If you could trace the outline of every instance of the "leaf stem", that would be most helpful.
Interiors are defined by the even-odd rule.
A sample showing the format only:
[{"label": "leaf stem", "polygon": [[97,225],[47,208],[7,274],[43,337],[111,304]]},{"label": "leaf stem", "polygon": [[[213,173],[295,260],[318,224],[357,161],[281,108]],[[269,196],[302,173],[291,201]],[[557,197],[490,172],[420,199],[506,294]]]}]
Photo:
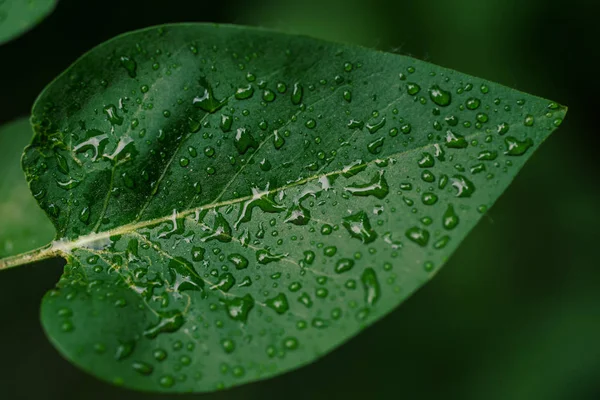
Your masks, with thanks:
[{"label": "leaf stem", "polygon": [[12,256],[6,258],[0,259],[0,271],[3,270],[13,268],[18,266],[52,258],[58,256],[60,252],[51,244],[32,250],[28,252]]}]

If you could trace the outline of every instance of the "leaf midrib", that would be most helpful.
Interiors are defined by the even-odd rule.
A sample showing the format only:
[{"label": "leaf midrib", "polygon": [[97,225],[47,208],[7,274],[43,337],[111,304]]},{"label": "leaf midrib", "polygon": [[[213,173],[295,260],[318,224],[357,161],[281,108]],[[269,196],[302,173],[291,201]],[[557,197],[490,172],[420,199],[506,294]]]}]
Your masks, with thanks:
[{"label": "leaf midrib", "polygon": [[[162,223],[171,222],[174,218],[174,214],[172,211],[169,215],[152,219],[130,223],[114,229],[82,236],[76,240],[70,241],[58,240],[52,243],[52,249],[64,255],[70,254],[73,249],[80,248],[84,248],[89,244],[115,236],[124,235],[142,229],[158,225]],[[219,202],[214,202],[209,204],[179,212],[175,211],[176,219],[184,218],[193,214],[216,209],[226,206],[237,204],[252,200],[254,196],[251,195]],[[266,196],[274,194],[280,191],[290,189],[314,181],[327,177],[337,175],[344,173],[343,168],[323,174],[315,175],[292,182],[292,183],[262,192],[261,195]],[[393,157],[415,153],[436,145],[443,145],[444,141],[440,143],[430,143],[411,149],[393,153],[385,156],[386,158]],[[465,139],[472,139],[485,134],[482,130],[471,135],[465,136]],[[382,159],[378,158],[365,162],[366,165],[371,165]]]}]

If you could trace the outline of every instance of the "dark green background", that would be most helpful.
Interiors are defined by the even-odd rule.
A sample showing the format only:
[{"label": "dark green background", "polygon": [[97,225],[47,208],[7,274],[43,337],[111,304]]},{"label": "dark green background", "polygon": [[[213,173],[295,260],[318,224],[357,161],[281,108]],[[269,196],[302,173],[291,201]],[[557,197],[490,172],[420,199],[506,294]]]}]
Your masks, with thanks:
[{"label": "dark green background", "polygon": [[40,297],[58,281],[63,261],[46,262],[0,273],[0,399],[211,399],[383,399],[600,400],[600,248],[599,119],[597,108],[600,101],[598,54],[598,8],[593,0],[445,0],[433,1],[333,0],[209,1],[159,0],[62,0],[53,14],[33,31],[0,48],[0,124],[27,114],[41,89],[88,49],[120,33],[160,23],[202,21],[260,25],[404,53],[563,103],[571,107],[565,123],[544,145],[433,282],[420,291],[395,312],[319,362],[284,376],[214,395],[162,396],[134,393],[106,385],[85,374],[62,359],[45,338],[38,319]]}]

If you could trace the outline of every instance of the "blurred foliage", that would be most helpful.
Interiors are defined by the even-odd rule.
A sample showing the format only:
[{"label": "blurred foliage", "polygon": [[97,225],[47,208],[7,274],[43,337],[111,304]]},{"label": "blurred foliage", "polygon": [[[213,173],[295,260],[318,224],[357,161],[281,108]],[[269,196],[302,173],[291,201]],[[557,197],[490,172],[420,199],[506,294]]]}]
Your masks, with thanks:
[{"label": "blurred foliage", "polygon": [[[271,380],[204,397],[208,399],[248,399],[411,398],[545,400],[599,400],[600,394],[600,289],[600,264],[595,250],[600,222],[599,158],[594,154],[600,139],[595,107],[600,89],[592,56],[597,50],[595,20],[599,7],[595,1],[523,0],[441,0],[437,1],[323,0],[223,1],[206,6],[205,2],[141,0],[110,4],[105,1],[62,0],[53,15],[32,32],[0,48],[3,63],[0,78],[0,123],[26,114],[40,90],[85,51],[119,33],[159,23],[182,21],[206,21],[262,25],[319,37],[357,43],[387,51],[397,51],[567,104],[571,108],[563,126],[542,146],[509,189],[435,279],[392,314],[316,364]],[[120,399],[169,398],[125,391],[102,384],[61,359],[44,337],[38,318],[40,298],[58,279],[63,263],[56,261],[3,272],[0,276],[2,310],[0,385],[2,399]],[[183,400],[201,396],[177,396]]]},{"label": "blurred foliage", "polygon": [[2,178],[0,182],[0,231],[0,258],[20,254],[48,244],[55,238],[55,230],[49,219],[39,206],[35,198],[33,197],[21,166],[21,156],[25,148],[31,141],[33,130],[28,118],[21,118],[5,125],[0,126],[0,168],[2,172]]}]

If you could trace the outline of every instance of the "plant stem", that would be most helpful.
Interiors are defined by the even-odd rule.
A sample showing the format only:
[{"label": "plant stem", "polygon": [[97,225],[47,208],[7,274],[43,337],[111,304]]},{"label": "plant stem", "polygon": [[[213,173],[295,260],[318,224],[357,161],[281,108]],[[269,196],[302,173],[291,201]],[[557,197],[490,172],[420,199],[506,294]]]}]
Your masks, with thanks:
[{"label": "plant stem", "polygon": [[51,245],[46,245],[46,246],[24,253],[2,259],[0,259],[0,271],[3,270],[13,268],[18,266],[35,262],[55,257],[60,253]]}]

